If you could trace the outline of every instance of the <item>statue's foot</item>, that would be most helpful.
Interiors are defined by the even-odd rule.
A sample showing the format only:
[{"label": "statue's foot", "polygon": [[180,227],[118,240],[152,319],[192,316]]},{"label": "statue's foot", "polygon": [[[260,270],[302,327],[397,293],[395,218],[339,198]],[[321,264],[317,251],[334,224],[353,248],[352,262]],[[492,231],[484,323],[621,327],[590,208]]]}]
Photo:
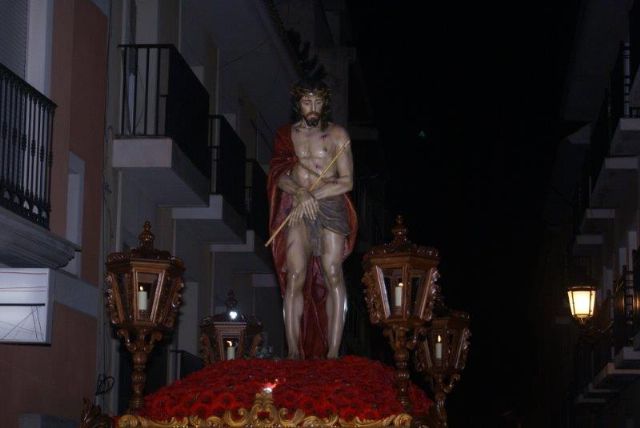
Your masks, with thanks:
[{"label": "statue's foot", "polygon": [[295,360],[299,360],[300,358],[299,354],[291,352],[292,353],[289,353],[287,358],[290,359]]},{"label": "statue's foot", "polygon": [[337,359],[339,356],[337,351],[329,351],[327,355],[327,359]]}]

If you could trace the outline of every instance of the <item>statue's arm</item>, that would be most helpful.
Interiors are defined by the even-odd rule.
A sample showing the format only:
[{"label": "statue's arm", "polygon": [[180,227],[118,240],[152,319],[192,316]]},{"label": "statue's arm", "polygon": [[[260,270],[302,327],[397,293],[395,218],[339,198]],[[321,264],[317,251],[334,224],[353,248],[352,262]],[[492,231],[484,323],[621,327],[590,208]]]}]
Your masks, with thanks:
[{"label": "statue's arm", "polygon": [[336,151],[340,150],[342,146],[346,147],[336,161],[337,177],[321,186],[312,192],[315,199],[322,199],[346,193],[352,190],[353,186],[353,161],[350,141],[347,132],[343,128],[339,128],[336,132]]},{"label": "statue's arm", "polygon": [[293,211],[291,212],[290,225],[294,225],[305,216],[311,219],[315,219],[318,209],[318,203],[309,190],[294,181],[289,174],[282,174],[278,181],[278,186],[281,190],[294,196],[293,205]]},{"label": "statue's arm", "polygon": [[286,173],[281,175],[278,181],[278,188],[287,193],[291,194],[295,194],[298,190],[303,188],[295,182],[288,173]]}]

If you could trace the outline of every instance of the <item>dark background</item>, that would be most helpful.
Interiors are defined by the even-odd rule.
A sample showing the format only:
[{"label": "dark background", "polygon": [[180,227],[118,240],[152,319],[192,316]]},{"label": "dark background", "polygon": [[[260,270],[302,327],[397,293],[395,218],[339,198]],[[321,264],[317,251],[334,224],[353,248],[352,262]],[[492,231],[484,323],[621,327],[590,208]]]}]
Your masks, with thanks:
[{"label": "dark background", "polygon": [[537,309],[530,304],[533,289],[545,286],[534,282],[543,225],[541,215],[557,143],[577,125],[562,121],[560,113],[564,80],[573,40],[578,12],[577,0],[538,2],[478,2],[463,4],[456,2],[425,2],[419,7],[406,3],[348,2],[354,41],[365,76],[386,158],[387,202],[390,214],[404,213],[412,242],[438,247],[442,257],[440,283],[448,306],[470,312],[472,323],[471,353],[462,380],[447,401],[450,426],[509,426],[509,419],[522,419],[531,401],[545,398],[531,396],[532,382],[539,369],[535,356],[536,340],[532,331]]}]

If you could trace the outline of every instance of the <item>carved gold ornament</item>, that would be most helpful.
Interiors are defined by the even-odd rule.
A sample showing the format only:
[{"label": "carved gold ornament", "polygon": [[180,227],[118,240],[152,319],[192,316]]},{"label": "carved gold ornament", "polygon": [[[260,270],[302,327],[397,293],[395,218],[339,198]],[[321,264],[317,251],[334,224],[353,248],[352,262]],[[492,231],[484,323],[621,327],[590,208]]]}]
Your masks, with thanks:
[{"label": "carved gold ornament", "polygon": [[303,411],[297,410],[291,414],[287,409],[277,409],[273,402],[272,394],[266,390],[257,394],[252,408],[248,411],[244,409],[239,409],[235,418],[231,411],[226,411],[222,417],[212,416],[204,419],[197,416],[185,417],[180,419],[176,418],[160,422],[149,420],[143,417],[132,415],[125,415],[118,419],[118,428],[221,428],[225,427],[236,428],[284,428],[297,427],[320,428],[334,428],[339,427],[352,428],[407,427],[411,425],[412,417],[405,413],[394,415],[378,420],[368,420],[357,417],[350,421],[334,416],[323,418],[315,416],[306,416]]}]

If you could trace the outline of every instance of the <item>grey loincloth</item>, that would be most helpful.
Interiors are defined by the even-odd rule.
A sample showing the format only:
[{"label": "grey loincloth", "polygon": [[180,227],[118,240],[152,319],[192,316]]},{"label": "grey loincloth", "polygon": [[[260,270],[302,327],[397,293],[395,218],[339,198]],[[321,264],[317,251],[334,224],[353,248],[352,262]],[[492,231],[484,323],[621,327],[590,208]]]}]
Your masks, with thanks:
[{"label": "grey loincloth", "polygon": [[345,236],[349,236],[350,230],[347,215],[347,210],[344,197],[340,195],[317,200],[319,208],[315,221],[304,217],[305,224],[308,226],[309,239],[314,256],[319,256],[323,254],[322,235],[322,229],[326,229],[338,234]]}]

